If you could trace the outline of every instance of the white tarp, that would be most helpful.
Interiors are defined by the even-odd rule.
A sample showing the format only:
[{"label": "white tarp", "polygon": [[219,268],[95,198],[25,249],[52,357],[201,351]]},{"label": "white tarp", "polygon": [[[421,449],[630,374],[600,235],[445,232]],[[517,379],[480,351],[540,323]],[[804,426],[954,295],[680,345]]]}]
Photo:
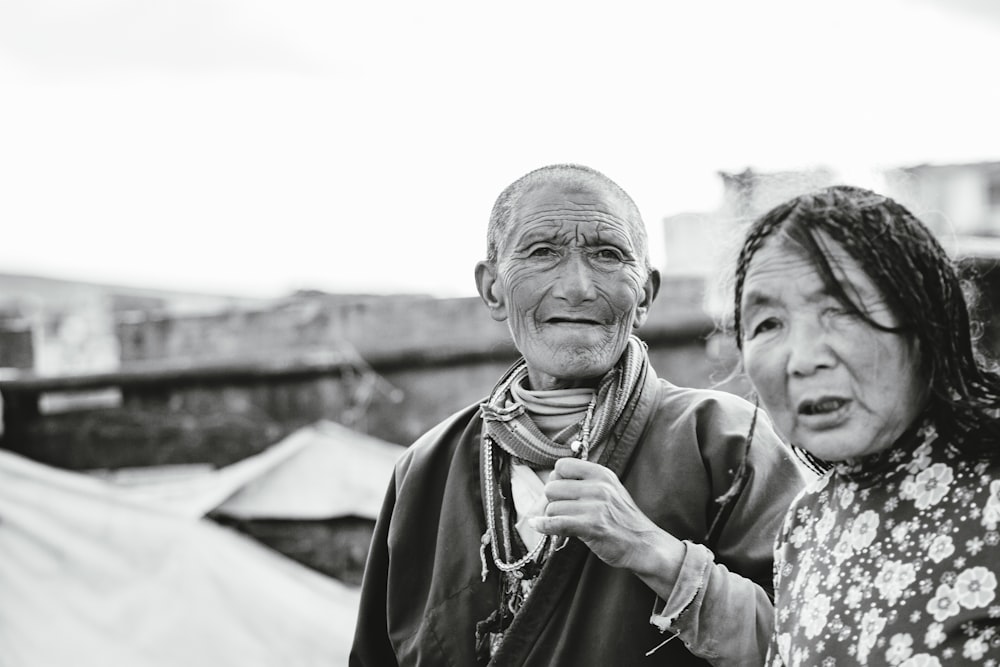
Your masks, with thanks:
[{"label": "white tarp", "polygon": [[322,518],[347,514],[373,517],[400,448],[361,436],[330,422],[301,430],[262,454],[217,471],[160,479],[126,474],[102,478],[55,469],[0,450],[0,664],[4,667],[92,666],[96,667],[307,666],[345,665],[356,616],[357,591],[307,568],[203,517],[214,508],[242,517]]},{"label": "white tarp", "polygon": [[294,452],[285,456],[266,474],[255,475],[219,507],[218,511],[234,517],[250,518],[322,519],[341,516],[355,516],[376,518],[391,477],[392,467],[404,448],[353,431],[334,422],[320,422],[310,428],[299,431],[281,443],[296,447]]}]

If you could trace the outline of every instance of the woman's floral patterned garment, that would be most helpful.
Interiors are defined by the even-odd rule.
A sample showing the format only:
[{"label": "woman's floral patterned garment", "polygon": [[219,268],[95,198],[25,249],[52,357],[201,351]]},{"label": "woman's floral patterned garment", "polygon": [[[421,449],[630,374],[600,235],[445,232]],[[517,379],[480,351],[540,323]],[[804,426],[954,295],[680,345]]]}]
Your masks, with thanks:
[{"label": "woman's floral patterned garment", "polygon": [[840,667],[859,665],[891,665],[905,667],[972,665],[1000,667],[1000,598],[997,594],[1000,553],[1000,465],[964,460],[958,451],[941,440],[932,426],[924,425],[912,436],[885,452],[837,466],[806,489],[792,506],[777,541],[775,564],[776,588],[775,636],[768,659],[769,665]]}]

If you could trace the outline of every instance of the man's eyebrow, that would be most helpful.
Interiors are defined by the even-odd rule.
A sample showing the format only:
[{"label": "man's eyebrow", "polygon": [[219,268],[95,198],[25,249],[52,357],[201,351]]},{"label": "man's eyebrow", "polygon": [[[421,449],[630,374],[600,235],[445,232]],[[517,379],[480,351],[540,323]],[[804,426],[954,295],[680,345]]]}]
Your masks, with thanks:
[{"label": "man's eyebrow", "polygon": [[594,238],[598,244],[605,244],[631,247],[635,245],[636,241],[634,237],[626,231],[614,229],[606,229],[598,231]]},{"label": "man's eyebrow", "polygon": [[550,241],[559,236],[559,230],[551,228],[536,228],[526,232],[515,239],[515,244],[522,247],[528,245],[538,242],[545,241]]}]

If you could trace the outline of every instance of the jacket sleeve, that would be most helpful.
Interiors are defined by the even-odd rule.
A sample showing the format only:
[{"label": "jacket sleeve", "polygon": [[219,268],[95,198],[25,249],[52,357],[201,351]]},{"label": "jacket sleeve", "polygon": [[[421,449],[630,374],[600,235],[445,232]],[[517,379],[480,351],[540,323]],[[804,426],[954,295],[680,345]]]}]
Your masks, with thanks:
[{"label": "jacket sleeve", "polygon": [[745,456],[744,476],[736,494],[723,508],[718,528],[706,539],[707,545],[685,541],[685,555],[676,584],[665,601],[658,600],[649,622],[686,645],[689,651],[718,667],[763,665],[773,630],[773,543],[786,511],[805,483],[806,473],[789,450],[778,438],[762,412],[749,450],[744,436],[726,427],[729,423],[747,425],[746,410],[737,410],[744,415],[733,422],[731,416],[715,412],[711,425],[699,430],[703,455],[721,496]]},{"label": "jacket sleeve", "polygon": [[396,500],[396,481],[394,476],[386,493],[374,531],[363,578],[360,603],[354,638],[349,660],[350,667],[397,667],[398,663],[388,635],[387,615],[389,602],[387,581],[389,560],[388,547],[388,530]]}]

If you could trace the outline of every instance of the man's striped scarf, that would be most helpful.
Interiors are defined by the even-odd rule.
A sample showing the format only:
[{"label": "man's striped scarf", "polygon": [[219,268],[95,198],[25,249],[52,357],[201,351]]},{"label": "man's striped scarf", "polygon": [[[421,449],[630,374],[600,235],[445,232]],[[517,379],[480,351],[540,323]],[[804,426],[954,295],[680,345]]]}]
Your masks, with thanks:
[{"label": "man's striped scarf", "polygon": [[[568,444],[580,434],[581,424],[575,424],[562,431],[551,439],[542,433],[525,411],[524,405],[513,399],[510,388],[516,383],[521,382],[528,372],[526,361],[522,359],[507,372],[494,389],[489,399],[479,406],[484,422],[484,437],[488,437],[507,453],[535,469],[551,469],[559,458],[574,455]],[[636,388],[648,359],[645,344],[636,337],[631,335],[624,353],[616,366],[603,377],[597,389],[597,397],[590,439],[590,451],[598,449],[624,409]]]}]

